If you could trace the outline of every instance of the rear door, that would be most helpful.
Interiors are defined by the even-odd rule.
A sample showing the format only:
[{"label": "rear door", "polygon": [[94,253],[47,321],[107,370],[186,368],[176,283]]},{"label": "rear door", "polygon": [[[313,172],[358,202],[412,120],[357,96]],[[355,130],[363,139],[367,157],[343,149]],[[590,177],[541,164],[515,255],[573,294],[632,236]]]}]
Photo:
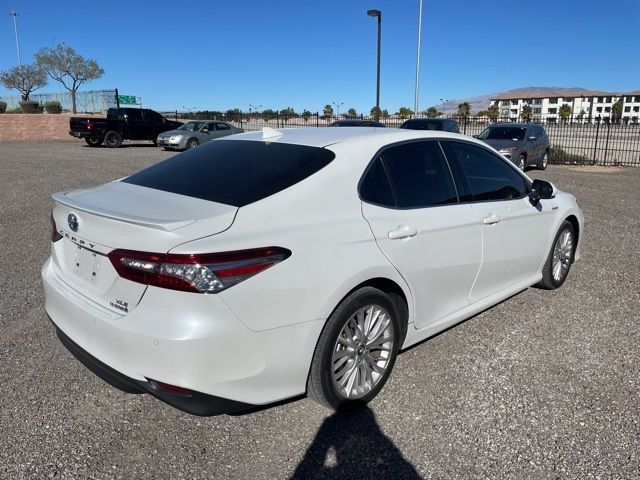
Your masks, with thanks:
[{"label": "rear door", "polygon": [[215,138],[219,138],[230,135],[233,133],[230,126],[225,123],[221,122],[216,122]]},{"label": "rear door", "polygon": [[414,296],[416,317],[415,328],[421,328],[467,306],[472,285],[480,267],[482,248],[482,235],[480,219],[470,204],[460,204],[451,172],[437,141],[430,140],[399,144],[385,149],[370,166],[360,186],[363,214],[370,226],[380,249],[406,280]]},{"label": "rear door", "polygon": [[146,128],[147,134],[149,139],[155,140],[159,134],[164,131],[164,119],[161,115],[154,111],[146,109],[143,112],[144,119],[146,123]]},{"label": "rear door", "polygon": [[528,197],[529,181],[513,166],[504,158],[479,145],[461,141],[445,140],[441,142],[452,169],[467,183],[465,187],[471,194],[471,206],[477,213],[482,223],[483,250],[482,255],[482,266],[471,293],[470,299],[472,303],[535,275],[546,257],[550,225],[550,210],[539,202],[537,206],[531,205]]}]

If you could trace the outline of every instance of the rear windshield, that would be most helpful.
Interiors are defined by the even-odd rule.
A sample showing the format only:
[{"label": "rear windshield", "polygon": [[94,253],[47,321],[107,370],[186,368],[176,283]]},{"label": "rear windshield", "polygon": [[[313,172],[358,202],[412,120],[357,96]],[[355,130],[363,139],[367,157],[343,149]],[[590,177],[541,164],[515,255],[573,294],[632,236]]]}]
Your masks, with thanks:
[{"label": "rear windshield", "polygon": [[443,130],[443,122],[439,121],[419,120],[421,121],[408,121],[403,123],[400,127],[404,129],[423,130]]},{"label": "rear windshield", "polygon": [[481,139],[510,140],[523,140],[526,132],[526,127],[489,127],[482,132],[482,133],[477,136]]},{"label": "rear windshield", "polygon": [[331,162],[335,156],[332,152],[323,148],[272,142],[233,140],[220,140],[206,143],[198,147],[172,157],[126,178],[122,182],[239,207],[250,204],[283,190],[305,179]]}]

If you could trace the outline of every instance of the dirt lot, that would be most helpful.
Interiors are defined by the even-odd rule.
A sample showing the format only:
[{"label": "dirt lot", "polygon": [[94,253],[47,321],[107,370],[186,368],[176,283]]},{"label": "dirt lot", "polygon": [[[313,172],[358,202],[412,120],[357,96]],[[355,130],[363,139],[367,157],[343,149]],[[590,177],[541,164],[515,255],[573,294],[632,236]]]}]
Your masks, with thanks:
[{"label": "dirt lot", "polygon": [[186,415],[146,395],[129,395],[113,389],[84,368],[60,345],[44,312],[39,270],[48,255],[50,192],[92,186],[121,177],[174,154],[148,146],[131,146],[117,150],[88,148],[82,143],[5,143],[0,144],[0,386],[0,478],[21,479],[262,478],[266,479],[295,478],[640,478],[640,294],[640,214],[640,169],[589,170],[552,166],[545,172],[530,171],[532,176],[547,179],[576,195],[587,218],[581,261],[575,265],[562,289],[550,293],[532,288],[401,354],[387,386],[367,411],[338,417],[305,398],[250,414],[204,418]]}]

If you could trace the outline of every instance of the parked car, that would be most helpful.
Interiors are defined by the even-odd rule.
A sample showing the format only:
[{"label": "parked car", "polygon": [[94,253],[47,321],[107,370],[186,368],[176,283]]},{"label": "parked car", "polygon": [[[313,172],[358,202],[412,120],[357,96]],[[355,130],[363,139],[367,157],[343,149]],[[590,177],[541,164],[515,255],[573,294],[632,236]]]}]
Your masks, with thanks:
[{"label": "parked car", "polygon": [[403,129],[424,130],[430,130],[445,131],[455,133],[460,133],[457,121],[452,119],[436,118],[413,118],[415,119],[410,119],[404,122],[399,128]]},{"label": "parked car", "polygon": [[539,169],[544,170],[547,166],[550,147],[550,142],[545,130],[541,125],[516,123],[497,123],[488,127],[476,137],[494,148],[500,153],[517,165],[521,170],[525,170],[528,166],[535,165]]},{"label": "parked car", "polygon": [[71,117],[69,121],[70,125],[69,134],[77,138],[83,138],[89,146],[96,147],[104,143],[107,147],[116,148],[121,146],[123,140],[152,140],[155,144],[158,134],[163,132],[176,129],[183,123],[169,120],[153,110],[136,108],[109,108],[106,118],[88,117]]},{"label": "parked car", "polygon": [[157,144],[164,147],[166,150],[179,149],[189,149],[214,139],[238,133],[245,132],[242,128],[236,127],[226,122],[211,120],[198,120],[196,121],[189,121],[175,130],[164,132],[157,137]]},{"label": "parked car", "polygon": [[378,121],[371,120],[347,119],[343,120],[336,121],[329,125],[331,127],[374,127],[383,128],[386,126]]},{"label": "parked car", "polygon": [[329,408],[362,405],[376,396],[388,379],[399,351],[423,340],[535,284],[551,290],[561,286],[579,255],[583,217],[574,197],[541,180],[533,181],[506,159],[478,140],[446,132],[380,129],[303,128],[257,132],[225,137],[179,154],[122,179],[98,187],[54,194],[51,255],[42,268],[46,310],[64,344],[104,379],[128,391],[147,392],[189,413],[204,414],[231,412],[306,394]]}]

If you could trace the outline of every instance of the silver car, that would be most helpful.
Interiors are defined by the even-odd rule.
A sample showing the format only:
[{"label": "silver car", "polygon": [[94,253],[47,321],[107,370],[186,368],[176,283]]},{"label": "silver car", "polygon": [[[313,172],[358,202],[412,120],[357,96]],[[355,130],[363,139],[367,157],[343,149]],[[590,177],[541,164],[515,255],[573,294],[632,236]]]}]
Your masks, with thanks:
[{"label": "silver car", "polygon": [[212,120],[195,120],[193,121],[188,121],[177,129],[161,133],[157,138],[157,144],[166,150],[181,149],[188,149],[196,147],[200,144],[218,138],[238,133],[244,132],[244,130],[225,122]]}]

